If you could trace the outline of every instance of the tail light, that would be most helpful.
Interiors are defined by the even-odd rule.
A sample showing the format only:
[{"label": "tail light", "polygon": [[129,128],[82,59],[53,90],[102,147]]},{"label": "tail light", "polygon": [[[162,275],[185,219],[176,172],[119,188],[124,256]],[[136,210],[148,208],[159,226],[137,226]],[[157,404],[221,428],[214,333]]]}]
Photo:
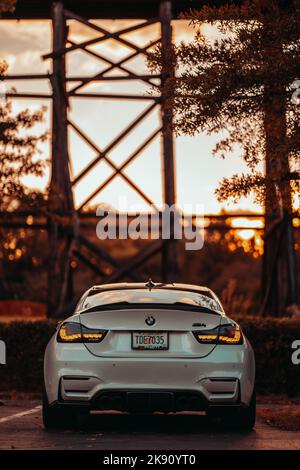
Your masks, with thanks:
[{"label": "tail light", "polygon": [[225,324],[227,325],[222,325],[218,327],[211,330],[199,331],[193,331],[194,335],[199,343],[208,344],[230,344],[234,345],[243,343],[243,338],[242,333],[240,327],[236,324]]},{"label": "tail light", "polygon": [[57,335],[57,341],[61,343],[96,343],[101,342],[104,338],[107,332],[106,330],[95,329],[91,329],[84,326],[79,323],[71,322],[65,322],[60,325]]}]

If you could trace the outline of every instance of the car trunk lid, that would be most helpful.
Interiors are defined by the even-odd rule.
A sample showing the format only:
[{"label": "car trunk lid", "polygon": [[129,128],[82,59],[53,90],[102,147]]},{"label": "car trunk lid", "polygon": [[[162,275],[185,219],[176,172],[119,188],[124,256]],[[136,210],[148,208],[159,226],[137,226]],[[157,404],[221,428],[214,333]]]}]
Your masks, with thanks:
[{"label": "car trunk lid", "polygon": [[[137,309],[134,305],[124,309],[106,309],[99,306],[99,311],[83,312],[80,315],[81,324],[88,328],[106,330],[107,334],[101,343],[86,343],[86,346],[91,353],[97,356],[114,357],[183,357],[202,357],[208,355],[214,348],[215,344],[199,344],[192,331],[209,330],[219,326],[222,318],[222,313],[200,309],[176,308],[171,306],[167,308],[143,306],[139,305]],[[162,335],[166,333],[168,337],[168,349],[133,349],[133,335],[139,332],[148,335]]]}]

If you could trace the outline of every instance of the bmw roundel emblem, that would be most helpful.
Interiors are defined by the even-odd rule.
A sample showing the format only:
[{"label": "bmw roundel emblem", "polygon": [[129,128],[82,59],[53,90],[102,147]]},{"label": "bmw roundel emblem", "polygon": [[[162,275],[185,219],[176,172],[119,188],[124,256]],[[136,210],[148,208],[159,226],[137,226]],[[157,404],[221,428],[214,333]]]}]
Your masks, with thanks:
[{"label": "bmw roundel emblem", "polygon": [[149,326],[153,326],[156,322],[155,318],[151,315],[152,316],[148,316],[145,320],[145,323]]}]

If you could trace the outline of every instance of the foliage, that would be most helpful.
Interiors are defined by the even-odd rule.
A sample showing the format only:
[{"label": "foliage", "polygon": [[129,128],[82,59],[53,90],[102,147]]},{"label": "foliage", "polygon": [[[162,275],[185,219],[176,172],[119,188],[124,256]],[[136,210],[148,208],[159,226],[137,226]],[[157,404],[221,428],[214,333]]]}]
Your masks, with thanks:
[{"label": "foliage", "polygon": [[[239,315],[235,317],[240,323],[243,330],[251,342],[256,356],[256,380],[258,392],[285,393],[292,395],[299,393],[300,383],[299,365],[293,365],[291,361],[292,350],[291,345],[295,339],[300,339],[300,328],[298,319],[264,319]],[[1,390],[15,389],[25,391],[31,391],[42,390],[43,384],[43,357],[46,344],[55,330],[55,323],[47,321],[42,322],[17,322],[6,324],[0,323],[0,338],[6,342],[7,348],[7,365],[0,368],[0,376]]]},{"label": "foliage", "polygon": [[[48,163],[46,159],[42,159],[39,144],[47,139],[47,133],[38,134],[33,127],[42,121],[45,109],[43,108],[37,111],[24,110],[13,114],[12,103],[7,99],[0,106],[0,212],[19,210],[24,210],[31,208],[45,209],[47,193],[27,187],[22,179],[28,175],[43,176]],[[0,233],[1,238],[0,255],[0,297],[10,296],[10,289],[7,280],[7,270],[6,263],[21,257],[24,246],[24,242],[17,232],[4,230],[1,226]],[[4,77],[7,70],[7,64],[3,61],[0,65],[0,79]]]},{"label": "foliage", "polygon": [[[249,174],[235,175],[230,179],[224,178],[217,191],[218,199],[223,200],[231,197],[235,200],[254,192],[259,203],[263,204],[266,195],[277,203],[282,200],[285,207],[289,210],[290,202],[290,186],[295,192],[299,192],[299,184],[296,180],[300,162],[300,108],[291,101],[293,91],[292,84],[299,76],[300,34],[300,1],[283,2],[279,0],[243,0],[238,7],[232,3],[222,7],[205,6],[199,11],[191,11],[183,17],[190,20],[195,29],[194,40],[189,43],[180,43],[169,56],[169,65],[175,67],[177,73],[167,81],[166,88],[174,92],[172,104],[174,112],[174,125],[176,133],[193,135],[200,131],[210,134],[221,132],[224,136],[215,147],[214,153],[223,157],[238,147],[242,149],[242,155],[249,169]],[[160,68],[162,60],[161,51],[159,47],[150,59],[150,68],[155,69]],[[204,35],[205,25],[213,26],[215,38],[211,41]],[[267,151],[269,162],[267,174],[263,172]]]},{"label": "foliage", "polygon": [[43,322],[17,322],[6,324],[0,324],[0,338],[6,342],[7,365],[1,367],[0,371],[1,381],[1,390],[15,389],[27,391],[39,389],[41,390],[43,385],[42,373],[43,365],[43,354],[48,341],[55,329],[55,324],[45,321]]},{"label": "foliage", "polygon": [[294,365],[291,360],[291,356],[294,350],[291,347],[294,340],[300,339],[299,318],[280,318],[282,319],[268,318],[246,317],[238,314],[235,319],[239,321],[245,333],[251,342],[256,358],[256,381],[258,390],[277,393],[286,393],[291,396],[299,394],[300,378],[299,371],[300,365]]},{"label": "foliage", "polygon": [[[12,112],[12,103],[7,100],[0,107],[0,210],[14,209],[20,204],[26,205],[33,202],[37,199],[43,199],[43,196],[38,192],[25,187],[22,181],[23,177],[28,175],[43,176],[45,170],[46,162],[35,158],[40,154],[37,143],[45,141],[47,137],[46,133],[39,135],[29,135],[27,131],[43,120],[44,108],[35,112],[31,112],[27,109],[15,115]],[[4,12],[14,12],[17,0],[0,0],[0,14]],[[7,70],[7,65],[3,60],[0,64],[0,80],[4,78]]]},{"label": "foliage", "polygon": [[[43,119],[44,109],[32,112],[27,109],[15,114],[12,113],[12,105],[10,101],[6,101],[0,108],[0,210],[11,210],[21,205],[31,204],[38,198],[42,199],[41,193],[25,187],[22,178],[28,175],[43,176],[46,168],[46,161],[37,157],[41,153],[37,145],[47,139],[47,133],[39,134],[28,134],[28,130],[33,127]],[[0,73],[4,74],[6,70],[5,64],[2,64],[2,69]]]},{"label": "foliage", "polygon": [[0,14],[4,12],[12,12],[15,10],[16,2],[18,0],[0,0]]}]

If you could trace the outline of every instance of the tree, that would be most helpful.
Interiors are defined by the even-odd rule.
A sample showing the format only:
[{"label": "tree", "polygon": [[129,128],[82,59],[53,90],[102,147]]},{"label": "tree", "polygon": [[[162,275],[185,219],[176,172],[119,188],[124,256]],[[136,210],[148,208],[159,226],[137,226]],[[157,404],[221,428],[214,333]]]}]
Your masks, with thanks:
[{"label": "tree", "polygon": [[[27,109],[16,114],[12,113],[12,103],[7,100],[0,107],[0,211],[5,214],[6,211],[11,212],[18,209],[39,208],[45,203],[46,193],[25,186],[23,179],[27,175],[43,176],[47,165],[47,161],[39,157],[40,151],[38,147],[39,143],[44,141],[47,137],[47,133],[39,134],[27,132],[43,119],[44,109],[32,112]],[[9,250],[5,248],[12,245],[12,240],[14,240],[14,245],[19,249],[16,239],[16,233],[8,232],[1,229],[0,276],[0,298],[4,296],[8,288],[5,281],[5,271],[4,266]],[[7,67],[5,63],[0,63],[0,79],[4,77]]]},{"label": "tree", "polygon": [[[7,101],[0,108],[0,210],[2,211],[15,209],[19,206],[30,205],[34,204],[36,199],[42,196],[40,192],[29,188],[25,186],[22,180],[25,176],[31,175],[40,176],[44,175],[47,162],[43,159],[37,158],[40,153],[38,146],[39,143],[45,141],[47,134],[30,134],[22,132],[32,128],[37,123],[43,119],[44,109],[32,112],[27,109],[14,115],[12,113],[12,103]],[[6,66],[2,64],[2,75]]]},{"label": "tree", "polygon": [[[170,79],[166,85],[172,93],[169,105],[173,107],[175,132],[192,135],[200,131],[208,133],[226,132],[226,136],[218,142],[213,154],[220,154],[224,158],[238,146],[242,149],[242,156],[249,168],[249,173],[223,179],[216,192],[220,200],[231,198],[235,200],[254,192],[258,202],[265,206],[266,219],[265,244],[263,262],[263,290],[262,313],[277,315],[284,314],[288,306],[297,302],[296,274],[292,226],[292,195],[299,192],[298,170],[300,161],[300,108],[291,101],[293,91],[292,85],[296,78],[300,78],[299,56],[300,52],[300,1],[264,0],[243,0],[238,7],[232,2],[220,8],[207,6],[198,11],[192,11],[183,17],[190,19],[195,29],[195,36],[191,43],[182,43],[169,52],[170,65],[176,68],[176,76]],[[202,33],[203,23],[213,25],[217,30],[216,40],[210,42]],[[150,67],[157,68],[161,62],[161,54],[158,48],[150,60]]]}]

